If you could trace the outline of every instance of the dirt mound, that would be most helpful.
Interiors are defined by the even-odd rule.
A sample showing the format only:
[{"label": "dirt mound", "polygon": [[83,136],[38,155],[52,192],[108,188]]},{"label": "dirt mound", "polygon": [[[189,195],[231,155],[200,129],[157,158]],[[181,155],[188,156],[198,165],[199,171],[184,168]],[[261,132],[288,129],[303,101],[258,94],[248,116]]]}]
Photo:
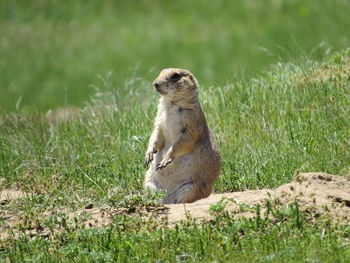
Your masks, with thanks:
[{"label": "dirt mound", "polygon": [[184,220],[188,217],[204,219],[209,219],[212,217],[209,211],[212,205],[220,202],[225,202],[225,210],[234,213],[235,217],[250,216],[254,216],[255,212],[242,209],[242,206],[257,206],[259,203],[263,210],[267,200],[272,200],[283,205],[288,205],[297,201],[302,210],[311,210],[317,213],[329,215],[339,222],[346,223],[350,223],[350,181],[343,177],[321,173],[300,173],[295,177],[293,182],[281,186],[274,190],[267,189],[252,191],[237,192],[220,194],[213,194],[207,198],[198,201],[191,204],[184,204],[168,205],[167,215],[169,222],[175,223]]},{"label": "dirt mound", "polygon": [[[192,218],[203,220],[211,219],[215,213],[209,212],[217,209],[231,213],[233,218],[248,217],[253,217],[256,215],[255,208],[259,204],[263,213],[266,208],[267,199],[281,207],[297,202],[301,210],[306,211],[311,211],[315,214],[329,216],[339,223],[344,224],[350,224],[350,180],[344,177],[320,173],[301,173],[295,176],[293,182],[283,185],[274,190],[267,189],[250,191],[216,194],[212,194],[208,198],[200,200],[190,204],[181,204],[167,205],[164,207],[155,207],[136,209],[104,207],[95,207],[91,204],[77,211],[71,211],[68,209],[49,211],[37,216],[42,220],[47,219],[59,213],[64,215],[66,224],[74,226],[76,228],[96,228],[105,227],[112,223],[115,216],[119,214],[127,214],[148,218],[157,218],[161,221],[173,224]],[[16,199],[24,197],[25,193],[12,190],[2,190],[0,193],[0,219],[6,224],[0,225],[0,240],[8,238],[8,229],[14,230],[18,225],[23,224],[23,216],[2,209]],[[45,236],[49,236],[53,234],[52,230],[50,231],[41,225],[33,225],[28,228],[27,234],[34,237],[38,235]],[[61,231],[57,228],[57,232]]]}]

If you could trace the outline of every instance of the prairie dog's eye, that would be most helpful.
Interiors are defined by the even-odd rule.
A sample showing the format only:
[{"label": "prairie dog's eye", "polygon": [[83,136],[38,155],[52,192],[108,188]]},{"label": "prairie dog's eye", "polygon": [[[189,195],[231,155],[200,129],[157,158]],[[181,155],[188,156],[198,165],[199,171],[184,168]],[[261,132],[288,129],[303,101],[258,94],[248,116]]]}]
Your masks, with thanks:
[{"label": "prairie dog's eye", "polygon": [[181,75],[177,73],[174,73],[170,78],[171,80],[175,82],[178,81],[181,77]]}]

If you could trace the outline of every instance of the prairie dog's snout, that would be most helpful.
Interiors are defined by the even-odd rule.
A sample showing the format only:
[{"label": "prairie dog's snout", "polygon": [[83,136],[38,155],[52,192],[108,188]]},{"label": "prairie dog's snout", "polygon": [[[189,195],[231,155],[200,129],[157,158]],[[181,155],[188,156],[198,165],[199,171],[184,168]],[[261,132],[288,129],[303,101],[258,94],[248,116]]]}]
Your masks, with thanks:
[{"label": "prairie dog's snout", "polygon": [[165,93],[166,92],[162,91],[161,86],[161,84],[155,81],[156,82],[152,82],[154,83],[152,84],[157,92],[163,95],[165,95]]},{"label": "prairie dog's snout", "polygon": [[160,84],[157,82],[153,82],[153,86],[157,89],[160,88]]}]

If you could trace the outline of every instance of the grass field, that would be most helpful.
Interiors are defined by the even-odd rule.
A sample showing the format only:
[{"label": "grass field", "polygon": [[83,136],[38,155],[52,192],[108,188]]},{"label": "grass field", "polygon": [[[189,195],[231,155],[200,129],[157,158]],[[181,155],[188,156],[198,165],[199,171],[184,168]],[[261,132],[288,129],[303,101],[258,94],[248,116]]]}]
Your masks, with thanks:
[{"label": "grass field", "polygon": [[[185,224],[173,230],[151,224],[145,224],[139,217],[117,216],[113,225],[103,229],[87,230],[65,226],[64,213],[44,219],[40,214],[62,207],[74,210],[92,203],[96,206],[116,207],[120,206],[137,207],[153,203],[154,197],[150,197],[142,191],[142,182],[145,169],[143,158],[156,106],[156,94],[143,93],[149,88],[147,83],[134,81],[137,88],[126,91],[129,101],[120,100],[118,90],[96,96],[89,105],[80,111],[81,115],[68,122],[48,121],[42,112],[32,111],[2,115],[1,120],[0,161],[0,172],[5,180],[2,186],[20,189],[31,194],[2,211],[21,214],[25,220],[18,230],[24,231],[21,238],[9,239],[3,245],[1,255],[14,261],[29,259],[47,261],[55,261],[60,259],[101,262],[153,260],[180,261],[215,260],[230,261],[231,257],[243,262],[259,261],[296,262],[303,260],[326,262],[349,262],[349,228],[334,226],[323,220],[314,220],[292,207],[281,213],[287,215],[278,219],[265,218],[263,226],[253,220],[233,221],[223,215],[215,222],[200,224]],[[328,57],[322,62],[306,61],[300,65],[290,63],[277,66],[271,72],[250,81],[237,81],[225,86],[201,90],[201,100],[211,127],[214,131],[220,145],[223,160],[221,174],[214,191],[220,192],[271,187],[290,181],[296,171],[322,171],[343,175],[349,174],[350,95],[349,88],[350,49]],[[62,229],[59,233],[51,238],[39,237],[31,241],[25,231],[34,227]]]},{"label": "grass field", "polygon": [[[54,1],[35,0],[30,5],[23,1],[1,1],[0,32],[0,189],[16,189],[29,193],[26,197],[0,205],[0,231],[5,225],[9,214],[20,215],[23,220],[15,229],[9,230],[9,237],[0,241],[0,261],[11,262],[33,261],[38,262],[261,262],[350,262],[350,225],[341,226],[332,224],[325,218],[318,218],[299,210],[297,204],[287,207],[277,207],[273,217],[259,214],[253,219],[234,220],[227,214],[218,215],[208,223],[188,222],[170,229],[156,221],[147,223],[137,215],[118,215],[110,226],[99,229],[85,229],[67,224],[65,213],[44,217],[45,213],[63,208],[74,211],[91,204],[97,207],[131,207],[136,209],[154,204],[158,197],[142,191],[143,178],[146,168],[143,160],[155,113],[158,96],[149,85],[161,68],[171,66],[190,68],[201,83],[200,99],[210,126],[221,148],[222,168],[214,192],[229,192],[250,189],[273,188],[290,181],[297,171],[321,171],[341,175],[350,175],[350,48],[350,37],[345,33],[350,26],[349,1],[291,1],[238,1],[156,2],[153,7],[146,1],[124,3],[65,1],[64,5]],[[63,121],[55,108],[70,107],[71,121]],[[48,229],[55,234],[31,236],[27,230]]]},{"label": "grass field", "polygon": [[139,77],[150,82],[163,67],[181,67],[191,69],[205,87],[230,83],[238,77],[254,76],[277,62],[298,60],[306,56],[319,59],[331,51],[338,50],[350,46],[350,38],[347,32],[350,27],[350,18],[348,14],[350,3],[345,0],[319,0],[316,5],[312,0],[290,0],[286,1],[272,0],[261,2],[253,0],[246,1],[240,0],[236,1],[220,0],[213,3],[207,0],[193,1],[180,0],[175,2],[163,1],[92,1],[87,2],[68,0],[62,4],[59,0],[11,1],[1,0],[0,5],[0,93],[0,109],[13,111],[17,107],[26,107],[34,105],[44,110],[66,105],[82,105],[95,91],[96,86],[105,90],[98,76],[105,77],[109,72],[113,72],[110,78],[112,87],[118,88],[123,85],[127,79]]}]

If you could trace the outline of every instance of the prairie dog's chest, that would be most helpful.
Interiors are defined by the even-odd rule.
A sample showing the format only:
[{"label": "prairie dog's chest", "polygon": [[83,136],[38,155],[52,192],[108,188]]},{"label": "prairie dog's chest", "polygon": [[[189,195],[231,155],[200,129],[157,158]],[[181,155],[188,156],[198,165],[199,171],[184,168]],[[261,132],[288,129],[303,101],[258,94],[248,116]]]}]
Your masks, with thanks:
[{"label": "prairie dog's chest", "polygon": [[176,139],[181,130],[184,126],[184,117],[179,107],[173,106],[168,108],[163,112],[162,117],[162,122],[161,124],[165,139],[170,143],[174,142]]}]

